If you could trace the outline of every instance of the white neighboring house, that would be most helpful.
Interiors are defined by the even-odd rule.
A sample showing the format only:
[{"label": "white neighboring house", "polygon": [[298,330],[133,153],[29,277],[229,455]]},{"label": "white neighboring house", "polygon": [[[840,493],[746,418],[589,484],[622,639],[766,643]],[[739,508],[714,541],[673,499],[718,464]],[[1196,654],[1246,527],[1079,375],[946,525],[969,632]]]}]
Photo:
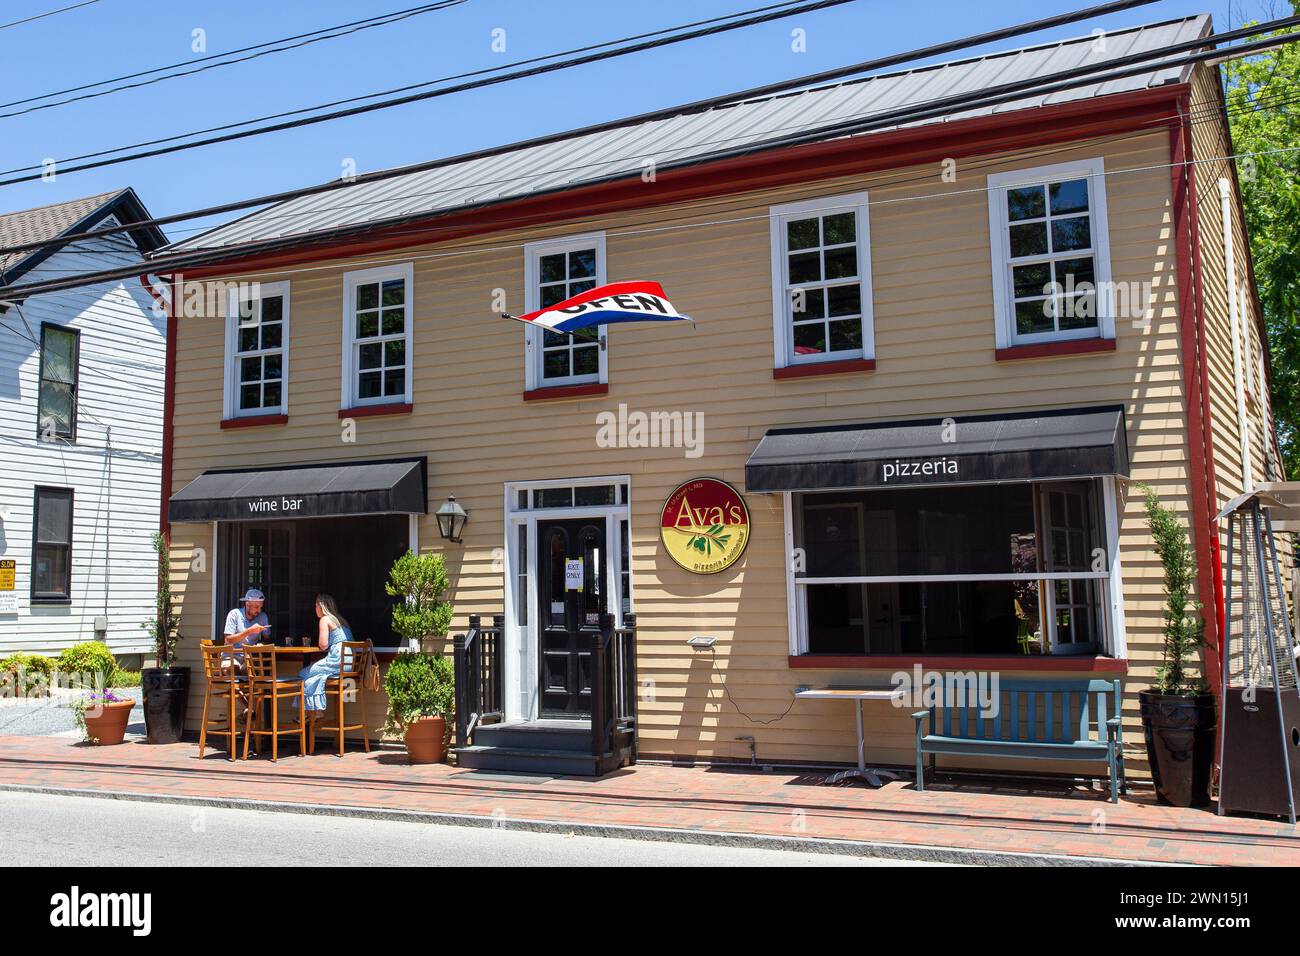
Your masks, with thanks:
[{"label": "white neighboring house", "polygon": [[[0,658],[19,650],[52,655],[78,641],[104,639],[117,655],[138,655],[152,646],[140,625],[152,615],[157,566],[150,535],[159,525],[166,317],[151,293],[136,278],[0,304],[0,563]],[[132,263],[166,242],[157,227],[59,245],[58,238],[98,227],[142,221],[150,217],[132,189],[110,193],[0,216],[0,246],[49,241],[40,250],[0,256],[0,286]],[[13,568],[12,590],[6,571]]]}]

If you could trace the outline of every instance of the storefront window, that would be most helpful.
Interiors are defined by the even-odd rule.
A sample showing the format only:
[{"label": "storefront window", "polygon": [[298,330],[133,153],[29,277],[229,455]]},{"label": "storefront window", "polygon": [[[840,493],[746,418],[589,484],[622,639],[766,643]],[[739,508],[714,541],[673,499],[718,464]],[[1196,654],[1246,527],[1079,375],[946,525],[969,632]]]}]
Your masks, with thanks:
[{"label": "storefront window", "polygon": [[266,595],[265,610],[272,626],[271,639],[279,645],[317,640],[319,623],[314,610],[315,596],[322,592],[333,594],[357,640],[371,639],[379,649],[394,649],[401,641],[392,629],[392,609],[396,599],[387,595],[384,585],[393,562],[409,548],[409,516],[385,514],[354,517],[287,519],[259,522],[222,522],[220,526],[216,616],[218,624],[248,588],[257,588]]},{"label": "storefront window", "polygon": [[795,497],[796,541],[803,570],[796,569],[795,582],[799,589],[804,645],[811,654],[991,654],[1096,652],[1102,644],[1101,598],[1107,565],[1105,550],[1098,547],[1097,490],[1092,483],[1029,483],[800,494]]}]

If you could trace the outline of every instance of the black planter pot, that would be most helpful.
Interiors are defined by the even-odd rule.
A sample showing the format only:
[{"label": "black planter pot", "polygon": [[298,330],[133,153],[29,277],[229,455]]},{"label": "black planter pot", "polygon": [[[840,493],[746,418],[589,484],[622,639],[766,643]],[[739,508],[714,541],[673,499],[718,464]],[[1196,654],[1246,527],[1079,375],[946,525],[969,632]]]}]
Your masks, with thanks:
[{"label": "black planter pot", "polygon": [[1213,695],[1205,694],[1195,696],[1165,695],[1149,690],[1138,693],[1146,747],[1154,785],[1161,802],[1180,807],[1206,806],[1210,803],[1209,787],[1213,762],[1216,727],[1215,701]]},{"label": "black planter pot", "polygon": [[148,743],[156,744],[175,743],[182,738],[190,681],[190,669],[186,667],[170,667],[166,668],[146,668],[141,671],[143,703]]}]

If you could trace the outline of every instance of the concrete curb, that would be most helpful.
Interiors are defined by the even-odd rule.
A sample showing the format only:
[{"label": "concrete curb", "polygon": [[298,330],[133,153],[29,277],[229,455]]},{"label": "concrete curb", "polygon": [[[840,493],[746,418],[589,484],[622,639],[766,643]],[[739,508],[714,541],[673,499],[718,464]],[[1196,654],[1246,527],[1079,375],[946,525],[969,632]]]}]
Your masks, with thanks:
[{"label": "concrete curb", "polygon": [[1176,865],[1149,861],[1134,861],[1110,858],[1007,852],[879,842],[777,836],[732,832],[512,818],[502,815],[477,815],[325,804],[305,804],[237,798],[154,794],[0,783],[0,791],[211,807],[469,827],[659,842],[680,842],[704,845],[871,857],[896,860],[984,866],[1045,867],[1140,867]]}]

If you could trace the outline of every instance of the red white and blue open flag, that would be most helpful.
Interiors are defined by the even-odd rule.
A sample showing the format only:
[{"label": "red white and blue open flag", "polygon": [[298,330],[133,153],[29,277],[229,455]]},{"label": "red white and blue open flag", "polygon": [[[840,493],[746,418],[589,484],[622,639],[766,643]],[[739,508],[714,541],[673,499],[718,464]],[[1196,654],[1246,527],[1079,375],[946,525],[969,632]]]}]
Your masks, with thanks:
[{"label": "red white and blue open flag", "polygon": [[512,318],[559,333],[568,333],[600,325],[630,322],[693,320],[677,311],[667,298],[661,285],[652,281],[625,281],[611,283],[588,290],[542,309]]}]

